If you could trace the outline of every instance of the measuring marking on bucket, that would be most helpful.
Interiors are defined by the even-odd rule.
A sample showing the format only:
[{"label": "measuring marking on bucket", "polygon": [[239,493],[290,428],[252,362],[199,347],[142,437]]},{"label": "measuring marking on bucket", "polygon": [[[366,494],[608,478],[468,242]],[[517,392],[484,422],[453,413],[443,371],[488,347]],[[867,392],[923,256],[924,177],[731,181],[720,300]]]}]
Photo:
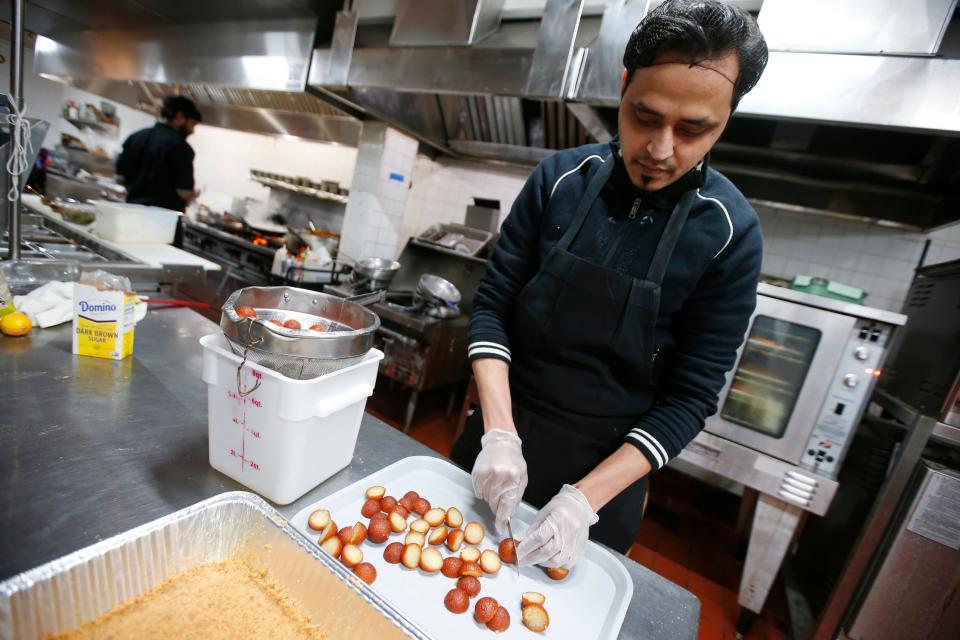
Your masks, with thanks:
[{"label": "measuring marking on bucket", "polygon": [[[210,464],[214,468],[278,504],[289,504],[349,464],[353,456],[366,401],[372,392],[383,353],[373,348],[356,363],[308,380],[295,379],[248,361],[238,377],[237,369],[243,356],[234,352],[223,334],[212,334],[200,340],[203,351],[203,380],[208,386],[208,435]],[[261,383],[254,393],[246,393],[255,383]]]},{"label": "measuring marking on bucket", "polygon": [[[227,397],[235,402],[235,412],[231,420],[232,423],[240,427],[241,445],[241,450],[238,454],[235,448],[230,448],[230,456],[240,460],[240,472],[243,474],[246,466],[255,471],[260,471],[260,464],[248,457],[246,453],[246,437],[248,433],[256,440],[261,440],[261,432],[247,425],[247,404],[257,409],[263,409],[263,403],[251,395],[245,395],[228,388],[226,392]],[[258,386],[262,376],[261,372],[253,371],[244,371],[258,380]],[[242,415],[236,416],[236,408],[240,409]]]}]

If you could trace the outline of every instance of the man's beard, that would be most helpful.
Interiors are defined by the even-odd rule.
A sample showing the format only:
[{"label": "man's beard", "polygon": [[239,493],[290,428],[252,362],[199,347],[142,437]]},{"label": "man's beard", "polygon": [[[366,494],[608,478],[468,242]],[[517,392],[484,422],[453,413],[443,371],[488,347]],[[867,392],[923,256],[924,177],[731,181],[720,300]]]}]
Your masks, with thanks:
[{"label": "man's beard", "polygon": [[190,134],[188,130],[187,125],[180,125],[176,130],[179,135],[185,140]]}]

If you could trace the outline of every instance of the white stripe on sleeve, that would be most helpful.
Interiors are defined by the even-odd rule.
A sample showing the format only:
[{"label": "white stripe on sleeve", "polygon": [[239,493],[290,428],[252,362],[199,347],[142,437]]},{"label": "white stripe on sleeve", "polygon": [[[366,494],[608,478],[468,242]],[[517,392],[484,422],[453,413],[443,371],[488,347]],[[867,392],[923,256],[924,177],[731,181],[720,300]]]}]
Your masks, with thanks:
[{"label": "white stripe on sleeve", "polygon": [[475,347],[491,347],[497,349],[501,349],[508,355],[510,354],[510,350],[505,346],[501,344],[493,342],[487,341],[477,341],[470,344],[468,348],[472,350]]},{"label": "white stripe on sleeve", "polygon": [[631,438],[644,445],[653,455],[655,459],[654,461],[658,469],[662,467],[666,464],[666,459],[661,456],[658,449],[655,445],[655,441],[649,438],[637,429],[635,429],[628,433],[627,437]]},{"label": "white stripe on sleeve", "polygon": [[481,355],[489,355],[498,356],[504,358],[509,362],[513,362],[509,352],[501,349],[497,349],[490,347],[475,347],[468,350],[468,357],[472,358]]},{"label": "white stripe on sleeve", "polygon": [[647,437],[655,446],[657,450],[663,457],[664,461],[668,461],[670,457],[667,453],[665,449],[659,442],[657,439],[647,432],[637,427],[632,430],[637,433]]}]

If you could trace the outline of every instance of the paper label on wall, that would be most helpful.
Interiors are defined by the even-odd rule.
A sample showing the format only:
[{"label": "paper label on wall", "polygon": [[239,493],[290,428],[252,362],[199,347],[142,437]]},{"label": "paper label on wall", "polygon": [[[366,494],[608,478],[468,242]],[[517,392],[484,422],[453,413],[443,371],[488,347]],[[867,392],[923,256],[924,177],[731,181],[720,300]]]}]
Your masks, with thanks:
[{"label": "paper label on wall", "polygon": [[960,550],[960,479],[934,472],[924,491],[907,526],[908,530],[956,550]]}]

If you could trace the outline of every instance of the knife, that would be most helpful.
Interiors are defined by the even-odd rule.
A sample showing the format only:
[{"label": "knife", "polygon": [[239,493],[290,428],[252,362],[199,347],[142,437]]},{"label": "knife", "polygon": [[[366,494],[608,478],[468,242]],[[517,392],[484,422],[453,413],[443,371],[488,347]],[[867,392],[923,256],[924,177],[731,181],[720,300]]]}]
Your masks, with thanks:
[{"label": "knife", "polygon": [[[507,519],[507,525],[508,533],[512,541],[514,541],[514,545],[516,543],[516,539],[513,532],[512,528],[511,519]],[[514,563],[516,570],[516,574],[519,579],[520,576],[520,571],[518,562],[515,557]]]}]

